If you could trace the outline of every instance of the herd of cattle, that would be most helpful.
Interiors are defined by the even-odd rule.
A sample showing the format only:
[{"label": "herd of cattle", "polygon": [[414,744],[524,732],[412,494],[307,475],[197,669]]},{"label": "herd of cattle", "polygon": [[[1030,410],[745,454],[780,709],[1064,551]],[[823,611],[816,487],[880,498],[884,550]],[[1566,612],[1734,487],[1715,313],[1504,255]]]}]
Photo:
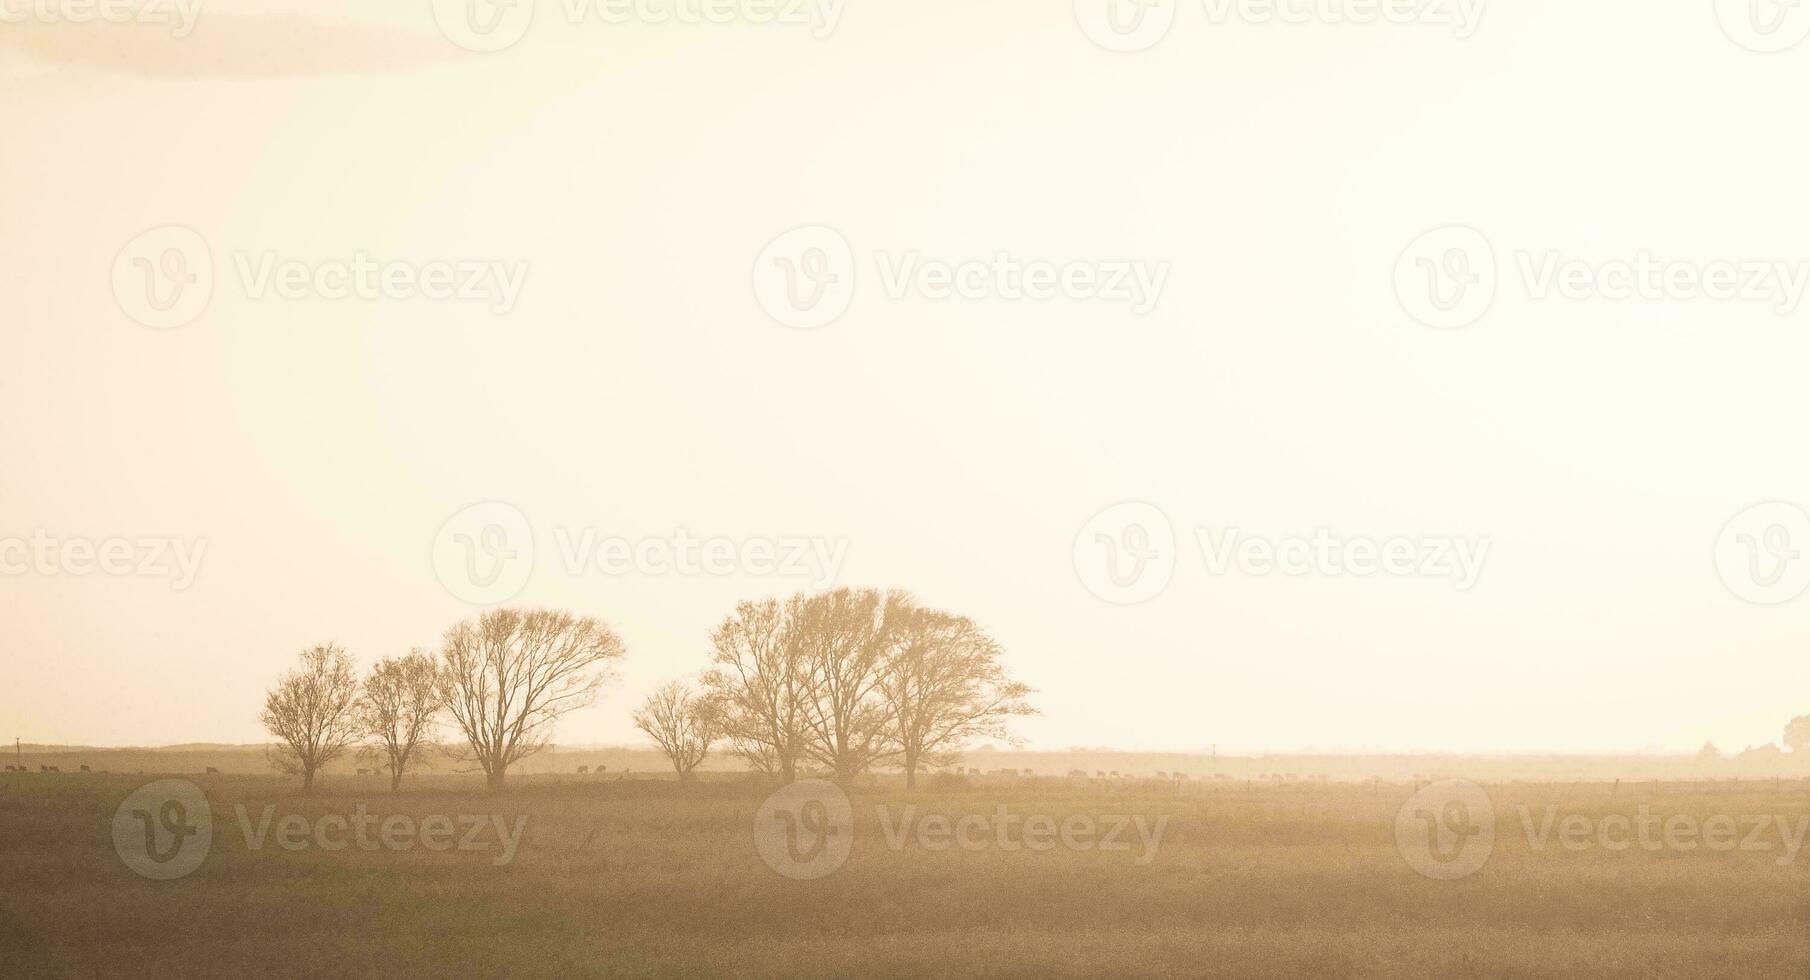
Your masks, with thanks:
[{"label": "herd of cattle", "polygon": [[[1091,774],[1081,769],[1069,769],[1066,774],[1066,779],[1092,783],[1108,783],[1112,784],[1162,782],[1180,783],[1191,779],[1187,773],[1162,771],[1150,773],[1121,772],[1117,770],[1098,770]],[[943,773],[970,780],[979,779],[1009,779],[1046,778],[1055,774],[1040,774],[1030,769],[1001,769],[985,770],[979,767],[957,767]],[[1254,778],[1267,782],[1294,782],[1303,777],[1290,774],[1267,774]],[[604,776],[609,768],[604,765],[576,767],[576,774]],[[384,770],[375,768],[357,768],[357,776],[376,776],[384,774]],[[32,771],[28,765],[5,765],[3,771],[24,773]],[[39,773],[61,773],[61,767],[54,765],[38,765]],[[95,772],[106,774],[107,770],[93,770],[87,765],[81,765],[78,770],[84,773]],[[1223,772],[1205,778],[1224,781],[1232,778]],[[221,771],[214,767],[206,767],[206,774],[217,774]],[[1312,780],[1325,777],[1305,777]]]}]

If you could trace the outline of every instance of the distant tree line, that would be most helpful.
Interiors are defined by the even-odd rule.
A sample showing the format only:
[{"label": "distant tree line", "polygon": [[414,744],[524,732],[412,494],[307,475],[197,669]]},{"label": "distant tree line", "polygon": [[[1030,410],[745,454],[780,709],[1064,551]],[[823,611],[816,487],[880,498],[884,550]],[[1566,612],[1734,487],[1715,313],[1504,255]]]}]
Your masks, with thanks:
[{"label": "distant tree line", "polygon": [[[697,683],[676,680],[655,690],[633,714],[633,721],[666,755],[681,780],[689,780],[719,742],[755,770],[789,782],[805,769],[823,770],[844,783],[878,766],[902,770],[910,787],[922,768],[944,764],[975,738],[1016,741],[1006,726],[1011,718],[1036,713],[1027,701],[1032,689],[1006,676],[999,645],[971,620],[923,606],[907,593],[866,589],[843,589],[740,604],[710,635],[711,661]],[[379,661],[361,681],[346,650],[332,644],[311,647],[268,693],[261,719],[278,741],[269,752],[273,767],[301,778],[305,794],[322,768],[351,752],[380,759],[394,789],[428,751],[442,752],[485,774],[490,789],[503,788],[509,767],[546,747],[559,717],[593,703],[626,652],[619,636],[601,621],[557,610],[495,609],[446,630],[438,652],[417,651]],[[441,740],[442,718],[451,721],[452,737]]]}]

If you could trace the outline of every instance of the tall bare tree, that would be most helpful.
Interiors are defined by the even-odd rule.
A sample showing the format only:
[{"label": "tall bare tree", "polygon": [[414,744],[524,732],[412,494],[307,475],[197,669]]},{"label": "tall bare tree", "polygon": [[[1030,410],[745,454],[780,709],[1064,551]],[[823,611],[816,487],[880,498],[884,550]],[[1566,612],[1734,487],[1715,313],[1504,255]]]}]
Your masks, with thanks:
[{"label": "tall bare tree", "polygon": [[791,641],[786,604],[770,599],[761,601],[743,601],[711,634],[713,667],[704,674],[705,695],[713,701],[718,721],[731,749],[757,771],[775,776],[787,783],[794,781],[804,738],[803,721],[807,677],[798,646]]},{"label": "tall bare tree", "polygon": [[686,682],[673,681],[656,690],[633,715],[633,721],[639,729],[654,739],[670,760],[682,782],[693,780],[696,767],[705,759],[712,745],[719,737],[717,712],[711,699],[696,695]]},{"label": "tall bare tree", "polygon": [[1001,647],[971,620],[935,610],[918,608],[893,616],[892,654],[879,683],[891,713],[899,754],[894,763],[904,770],[907,788],[915,788],[917,771],[924,765],[943,765],[970,740],[981,737],[1016,742],[1007,727],[1009,718],[1037,713],[1027,700],[1033,689],[1008,678],[1000,661]]},{"label": "tall bare tree", "polygon": [[355,708],[359,687],[349,654],[337,645],[325,644],[301,652],[299,667],[285,674],[268,694],[261,718],[267,729],[281,741],[268,752],[271,763],[281,772],[303,777],[302,793],[311,793],[316,773],[352,746],[361,732]]},{"label": "tall bare tree", "polygon": [[805,672],[807,696],[803,700],[804,756],[830,770],[837,781],[844,783],[900,751],[882,686],[887,670],[897,622],[915,606],[906,594],[844,588],[814,595],[794,597],[788,604],[788,643],[795,644]]},{"label": "tall bare tree", "polygon": [[459,756],[482,770],[492,791],[503,788],[508,767],[547,746],[556,719],[593,702],[605,684],[615,676],[613,666],[625,653],[621,638],[601,620],[550,610],[495,609],[447,630],[441,653],[441,697],[466,743]]},{"label": "tall bare tree", "polygon": [[441,708],[438,664],[429,653],[414,649],[407,656],[386,658],[375,665],[364,683],[358,705],[360,725],[373,751],[385,760],[390,773],[392,790],[399,788],[403,775],[419,750],[432,742],[436,716]]}]

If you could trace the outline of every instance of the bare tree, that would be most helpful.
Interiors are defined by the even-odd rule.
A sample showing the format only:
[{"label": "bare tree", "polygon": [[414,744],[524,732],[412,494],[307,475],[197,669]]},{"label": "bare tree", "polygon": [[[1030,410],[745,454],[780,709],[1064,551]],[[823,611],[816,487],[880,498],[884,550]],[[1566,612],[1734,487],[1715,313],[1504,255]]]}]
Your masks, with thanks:
[{"label": "bare tree", "polygon": [[844,588],[810,596],[795,596],[788,604],[788,643],[795,644],[806,678],[803,718],[805,756],[829,769],[838,782],[847,783],[860,773],[898,753],[899,746],[893,735],[892,716],[881,686],[887,670],[896,622],[914,607],[906,594]]},{"label": "bare tree", "polygon": [[441,697],[466,742],[459,757],[483,770],[492,791],[503,787],[508,767],[547,746],[554,723],[564,714],[592,703],[607,681],[614,678],[613,664],[626,652],[618,635],[600,620],[549,610],[495,609],[446,631],[441,654]]},{"label": "bare tree", "polygon": [[656,690],[633,715],[635,725],[656,742],[668,757],[682,781],[694,780],[694,770],[706,757],[713,743],[719,738],[716,713],[712,700],[696,695],[685,682],[673,681]]},{"label": "bare tree", "polygon": [[431,743],[437,714],[441,707],[438,665],[430,654],[415,649],[405,656],[384,659],[374,666],[364,683],[358,706],[361,729],[371,743],[371,751],[385,760],[390,773],[392,790],[399,788],[403,775],[419,750]]},{"label": "bare tree", "polygon": [[704,685],[723,733],[733,751],[755,769],[789,783],[795,779],[797,762],[802,751],[804,700],[807,681],[798,646],[791,641],[786,604],[770,599],[757,602],[745,601],[711,633],[713,667],[704,674]]},{"label": "bare tree", "polygon": [[312,792],[315,773],[344,753],[357,739],[360,731],[355,706],[359,689],[349,654],[337,645],[326,644],[301,652],[299,667],[285,674],[268,694],[261,718],[267,729],[281,741],[268,752],[273,766],[283,773],[302,776],[302,793]]},{"label": "bare tree", "polygon": [[1007,728],[1009,718],[1037,713],[1026,700],[1033,691],[1027,685],[1009,680],[1000,661],[1001,649],[995,641],[969,619],[930,609],[912,608],[892,616],[892,652],[879,684],[889,707],[899,754],[894,763],[904,770],[907,788],[915,788],[917,773],[921,766],[946,764],[970,739],[993,738],[1011,743],[1016,741]]}]

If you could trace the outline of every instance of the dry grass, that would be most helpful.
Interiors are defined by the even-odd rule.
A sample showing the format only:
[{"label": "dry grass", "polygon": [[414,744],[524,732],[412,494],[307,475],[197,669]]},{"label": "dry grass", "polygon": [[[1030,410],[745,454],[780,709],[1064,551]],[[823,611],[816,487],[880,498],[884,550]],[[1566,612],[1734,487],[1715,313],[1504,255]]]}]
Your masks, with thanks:
[{"label": "dry grass", "polygon": [[[214,808],[214,846],[200,870],[172,883],[140,879],[116,858],[109,829],[118,803],[148,777],[0,775],[0,975],[11,977],[330,977],[987,976],[1790,978],[1810,977],[1810,852],[1781,867],[1782,848],[1750,852],[1530,849],[1517,808],[1589,814],[1779,815],[1810,819],[1805,785],[1624,787],[1514,784],[1490,787],[1500,816],[1496,851],[1481,873],[1453,883],[1414,874],[1394,848],[1394,816],[1411,787],[1362,785],[1136,787],[1112,794],[1055,779],[987,785],[948,780],[912,794],[889,782],[858,792],[856,848],[846,866],[820,881],[792,881],[769,870],[752,847],[751,821],[765,790],[745,780],[585,782],[530,778],[491,798],[461,777],[433,777],[397,795],[341,777],[305,801],[272,777],[198,776]],[[350,813],[362,801],[372,813],[528,816],[524,841],[512,863],[495,866],[496,852],[247,849],[233,804],[313,815]],[[879,805],[894,819],[910,804],[920,814],[1107,815],[1170,818],[1158,852],[1141,866],[1132,852],[890,849],[874,817]]]}]

